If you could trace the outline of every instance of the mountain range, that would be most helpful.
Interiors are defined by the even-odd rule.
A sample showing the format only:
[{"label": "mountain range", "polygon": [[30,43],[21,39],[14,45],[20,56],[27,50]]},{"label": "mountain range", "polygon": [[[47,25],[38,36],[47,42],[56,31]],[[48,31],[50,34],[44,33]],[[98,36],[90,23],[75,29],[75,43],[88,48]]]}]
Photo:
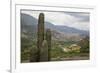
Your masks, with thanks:
[{"label": "mountain range", "polygon": [[[47,28],[51,29],[52,33],[52,39],[55,40],[62,40],[60,41],[71,40],[76,41],[81,39],[85,37],[85,36],[89,36],[89,31],[81,30],[75,28],[62,25],[55,25],[51,22],[49,22],[45,21],[45,26],[46,30]],[[37,19],[30,15],[23,13],[21,13],[21,30],[22,36],[26,37],[26,36],[31,38],[36,37],[37,29],[38,19]]]}]

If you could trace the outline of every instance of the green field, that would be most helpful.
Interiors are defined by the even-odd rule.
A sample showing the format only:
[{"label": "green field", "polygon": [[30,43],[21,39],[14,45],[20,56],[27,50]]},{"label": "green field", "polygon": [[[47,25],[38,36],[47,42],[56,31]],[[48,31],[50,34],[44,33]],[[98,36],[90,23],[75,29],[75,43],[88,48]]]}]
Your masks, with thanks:
[{"label": "green field", "polygon": [[[65,61],[70,60],[82,60],[89,59],[89,42],[86,41],[86,38],[84,42],[67,41],[52,41],[52,46],[51,44],[52,48],[49,50],[50,54],[50,61],[63,61],[67,60]],[[34,41],[24,38],[22,38],[22,39],[21,43],[22,41],[21,48],[21,62],[29,62],[30,59],[33,54],[33,58],[35,59],[36,58],[36,54],[37,50],[36,47],[37,43],[36,45],[36,40],[32,40]],[[67,48],[71,46],[73,44],[81,44],[83,45],[79,45],[81,46],[80,51],[81,52],[72,51],[66,52],[62,49],[66,47],[67,47]],[[84,46],[82,43],[85,43]]]}]

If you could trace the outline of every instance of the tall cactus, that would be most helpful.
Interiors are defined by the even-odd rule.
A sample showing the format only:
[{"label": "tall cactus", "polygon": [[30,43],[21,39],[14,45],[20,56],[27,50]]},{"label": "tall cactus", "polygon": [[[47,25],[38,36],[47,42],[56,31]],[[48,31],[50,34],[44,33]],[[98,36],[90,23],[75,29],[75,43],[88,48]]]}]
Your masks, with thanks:
[{"label": "tall cactus", "polygon": [[52,30],[48,29],[46,31],[46,38],[48,45],[48,52],[49,50],[48,57],[49,62],[50,60],[50,55],[51,43],[51,31]]},{"label": "tall cactus", "polygon": [[44,14],[42,13],[40,13],[38,21],[38,28],[37,37],[38,35],[37,40],[37,46],[38,50],[37,55],[38,53],[37,61],[39,61],[40,57],[40,49],[42,45],[42,43],[44,39]]},{"label": "tall cactus", "polygon": [[[46,30],[46,34],[45,36],[45,31],[44,18],[44,14],[42,13],[39,14],[38,24],[38,28],[36,29],[38,29],[37,34],[37,54],[36,58],[37,56],[36,60],[37,62],[44,61],[49,61],[50,59],[50,52],[49,54],[51,47],[51,33],[50,29],[48,29]],[[33,58],[32,61],[34,60]]]}]

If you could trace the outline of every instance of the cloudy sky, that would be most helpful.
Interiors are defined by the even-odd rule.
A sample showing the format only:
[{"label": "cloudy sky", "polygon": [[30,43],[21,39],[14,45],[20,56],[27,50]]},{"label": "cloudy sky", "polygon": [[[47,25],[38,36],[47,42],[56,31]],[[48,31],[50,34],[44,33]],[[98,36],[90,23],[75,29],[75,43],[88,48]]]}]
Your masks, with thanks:
[{"label": "cloudy sky", "polygon": [[41,12],[45,14],[45,21],[47,21],[53,23],[55,25],[62,25],[71,27],[82,30],[89,30],[89,15],[90,17],[89,13],[75,12],[51,12],[47,11],[49,12],[45,11],[27,11],[29,10],[25,11],[26,10],[20,12],[23,13],[28,14],[36,18],[37,20],[40,12],[41,14]]}]

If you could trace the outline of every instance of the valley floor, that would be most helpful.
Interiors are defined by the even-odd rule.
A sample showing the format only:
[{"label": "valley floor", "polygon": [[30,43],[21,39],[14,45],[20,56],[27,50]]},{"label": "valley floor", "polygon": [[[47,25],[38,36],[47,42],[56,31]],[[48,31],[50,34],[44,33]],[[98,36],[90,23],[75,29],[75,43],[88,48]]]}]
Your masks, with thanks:
[{"label": "valley floor", "polygon": [[76,56],[74,57],[63,58],[59,58],[59,60],[55,59],[57,58],[52,58],[51,61],[64,61],[77,60],[89,60],[89,57],[82,57]]}]

